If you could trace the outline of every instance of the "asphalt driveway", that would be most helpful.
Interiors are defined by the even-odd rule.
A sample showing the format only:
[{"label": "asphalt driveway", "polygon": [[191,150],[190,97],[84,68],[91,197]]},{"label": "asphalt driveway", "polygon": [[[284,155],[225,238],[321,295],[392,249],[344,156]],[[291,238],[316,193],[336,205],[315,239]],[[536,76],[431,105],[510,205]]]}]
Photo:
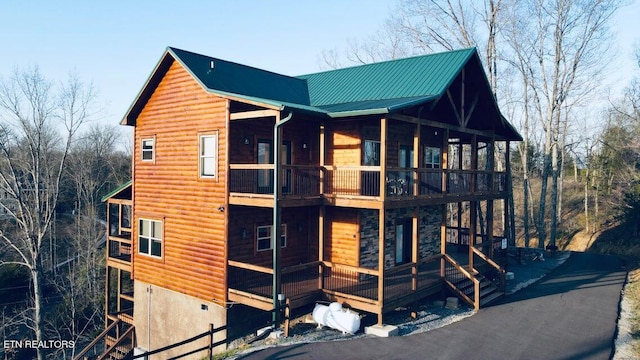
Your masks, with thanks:
[{"label": "asphalt driveway", "polygon": [[248,354],[240,359],[456,359],[609,359],[612,355],[621,293],[626,275],[622,262],[619,258],[585,253],[574,253],[566,262],[551,272],[539,282],[505,298],[493,306],[482,309],[475,315],[464,320],[429,332],[409,336],[386,338],[366,338],[344,341],[305,344],[271,348]]}]

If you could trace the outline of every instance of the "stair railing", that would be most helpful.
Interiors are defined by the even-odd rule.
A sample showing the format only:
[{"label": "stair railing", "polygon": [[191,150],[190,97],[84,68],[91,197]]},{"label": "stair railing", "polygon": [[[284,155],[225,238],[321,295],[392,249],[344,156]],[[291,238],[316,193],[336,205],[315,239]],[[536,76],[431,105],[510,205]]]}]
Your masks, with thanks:
[{"label": "stair railing", "polygon": [[116,341],[113,345],[102,354],[97,360],[101,360],[108,359],[114,351],[125,349],[121,351],[123,355],[126,355],[135,348],[135,339],[134,326],[130,326]]},{"label": "stair railing", "polygon": [[[470,272],[459,264],[451,257],[447,254],[442,254],[442,275],[448,287],[476,310],[480,310],[480,281],[473,276]],[[473,299],[458,288],[458,285],[471,282],[473,285]]]},{"label": "stair railing", "polygon": [[[92,350],[94,350],[97,345],[105,340],[106,336],[119,324],[121,320],[117,319],[111,324],[102,332],[89,344],[72,359],[76,360],[80,360],[84,359],[87,354]],[[101,350],[100,353],[101,353],[105,350]]]},{"label": "stair railing", "polygon": [[[504,292],[506,285],[506,270],[503,268],[493,260],[488,257],[478,249],[474,247],[471,247],[473,254],[483,261],[483,265],[484,264],[488,265],[493,272],[497,273],[497,283],[493,276],[486,276],[484,273],[483,275],[497,286],[499,287],[500,291]],[[474,258],[474,267],[476,268],[480,267],[477,263]]]}]

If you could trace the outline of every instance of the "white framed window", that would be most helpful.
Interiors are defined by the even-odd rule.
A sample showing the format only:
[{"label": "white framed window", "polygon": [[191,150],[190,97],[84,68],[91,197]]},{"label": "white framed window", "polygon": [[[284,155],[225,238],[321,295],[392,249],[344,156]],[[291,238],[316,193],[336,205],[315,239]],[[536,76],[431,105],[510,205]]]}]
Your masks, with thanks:
[{"label": "white framed window", "polygon": [[163,243],[163,225],[162,221],[145,219],[139,219],[138,234],[138,253],[154,257],[161,258],[163,254],[162,241]]},{"label": "white framed window", "polygon": [[155,159],[155,138],[145,138],[141,140],[141,160],[144,161],[148,161],[153,162]]},{"label": "white framed window", "polygon": [[[256,242],[256,247],[257,251],[265,251],[273,249],[272,236],[272,224],[267,226],[258,226],[256,230],[257,231]],[[286,224],[281,224],[280,244],[281,248],[287,247],[286,246],[287,228]]]},{"label": "white framed window", "polygon": [[424,162],[425,168],[441,168],[441,155],[440,148],[436,147],[424,146]]},{"label": "white framed window", "polygon": [[203,178],[217,178],[217,168],[218,138],[217,134],[207,134],[199,136],[199,175]]}]

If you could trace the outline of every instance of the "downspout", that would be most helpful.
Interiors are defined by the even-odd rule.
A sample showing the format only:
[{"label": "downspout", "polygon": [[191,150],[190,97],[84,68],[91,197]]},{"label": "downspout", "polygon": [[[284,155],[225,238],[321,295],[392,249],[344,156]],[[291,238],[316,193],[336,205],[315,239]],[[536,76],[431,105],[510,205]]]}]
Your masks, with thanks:
[{"label": "downspout", "polygon": [[279,325],[279,319],[280,301],[285,299],[279,299],[281,292],[280,255],[281,221],[279,203],[280,197],[282,190],[280,185],[282,160],[281,157],[281,127],[292,118],[294,112],[290,112],[287,116],[279,121],[277,116],[274,126],[273,140],[275,152],[274,156],[273,189],[274,200],[272,233],[273,247],[273,309],[272,320],[274,329]]}]

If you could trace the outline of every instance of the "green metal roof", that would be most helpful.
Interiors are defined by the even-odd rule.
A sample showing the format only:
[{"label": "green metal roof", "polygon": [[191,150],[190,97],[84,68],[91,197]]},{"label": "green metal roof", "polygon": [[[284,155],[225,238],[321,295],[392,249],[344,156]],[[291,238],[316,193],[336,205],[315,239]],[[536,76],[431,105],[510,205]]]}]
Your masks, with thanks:
[{"label": "green metal roof", "polygon": [[363,114],[386,113],[440,97],[475,52],[473,48],[383,62],[293,77],[283,75],[170,47],[168,51],[209,91],[223,95],[230,95],[279,107],[296,109],[334,117]]},{"label": "green metal roof", "polygon": [[201,83],[206,88],[222,92],[262,99],[266,99],[303,105],[310,105],[306,81],[303,80],[247,66],[170,47],[168,51],[172,53]]},{"label": "green metal roof", "polygon": [[110,198],[118,194],[132,185],[132,180],[130,180],[113,190],[112,191],[101,198],[101,202],[105,202],[106,201]]},{"label": "green metal roof", "polygon": [[311,105],[319,106],[377,100],[419,97],[430,97],[442,95],[476,50],[471,48],[460,50],[395,60],[299,76],[307,81]]},{"label": "green metal roof", "polygon": [[437,103],[465,67],[470,67],[470,77],[475,78],[486,110],[493,114],[505,130],[498,130],[503,137],[516,139],[521,137],[502,117],[495,101],[475,48],[471,48],[394,60],[292,77],[232,62],[169,47],[129,109],[122,123],[132,125],[166,72],[174,61],[178,61],[201,85],[208,92],[223,96],[246,100],[283,111],[290,111],[328,118],[393,113],[410,107]]}]

